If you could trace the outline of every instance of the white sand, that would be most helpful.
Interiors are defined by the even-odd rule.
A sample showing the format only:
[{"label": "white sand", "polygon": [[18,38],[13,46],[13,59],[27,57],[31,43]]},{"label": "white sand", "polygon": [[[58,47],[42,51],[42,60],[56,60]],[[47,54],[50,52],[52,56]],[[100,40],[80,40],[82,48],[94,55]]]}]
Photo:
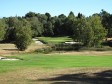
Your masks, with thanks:
[{"label": "white sand", "polygon": [[43,43],[37,39],[33,38],[32,40],[36,42],[35,43],[39,45],[43,45]]},{"label": "white sand", "polygon": [[10,58],[0,57],[0,60],[20,60],[18,59]]}]

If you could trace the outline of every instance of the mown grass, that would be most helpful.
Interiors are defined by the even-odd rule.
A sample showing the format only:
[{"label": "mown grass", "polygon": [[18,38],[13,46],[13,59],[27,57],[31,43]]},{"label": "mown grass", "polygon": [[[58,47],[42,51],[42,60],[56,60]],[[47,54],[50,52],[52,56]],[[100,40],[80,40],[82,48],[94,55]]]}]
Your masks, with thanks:
[{"label": "mown grass", "polygon": [[83,67],[112,67],[112,56],[83,56],[77,55],[79,56],[73,55],[62,55],[58,54],[52,55],[54,54],[49,55],[41,54],[20,54],[22,55],[13,56],[14,58],[18,58],[23,60],[15,61],[0,61],[0,73],[6,72],[14,70],[21,68],[36,68],[51,69],[64,68],[68,68]]},{"label": "mown grass", "polygon": [[67,36],[63,37],[38,37],[38,39],[46,43],[49,43],[56,44],[68,41],[73,41],[73,39]]}]

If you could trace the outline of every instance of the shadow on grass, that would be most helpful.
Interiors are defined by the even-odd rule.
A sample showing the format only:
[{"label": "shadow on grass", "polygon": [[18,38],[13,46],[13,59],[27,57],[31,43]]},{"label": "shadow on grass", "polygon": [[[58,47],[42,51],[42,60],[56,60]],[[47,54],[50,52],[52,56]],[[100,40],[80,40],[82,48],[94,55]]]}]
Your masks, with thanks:
[{"label": "shadow on grass", "polygon": [[97,73],[91,73],[93,74],[86,73],[72,74],[63,74],[65,75],[61,74],[57,77],[51,78],[50,78],[35,80],[33,81],[44,81],[48,82],[46,81],[50,82],[54,82],[51,84],[112,84],[112,70],[108,70],[106,71],[105,71]]}]

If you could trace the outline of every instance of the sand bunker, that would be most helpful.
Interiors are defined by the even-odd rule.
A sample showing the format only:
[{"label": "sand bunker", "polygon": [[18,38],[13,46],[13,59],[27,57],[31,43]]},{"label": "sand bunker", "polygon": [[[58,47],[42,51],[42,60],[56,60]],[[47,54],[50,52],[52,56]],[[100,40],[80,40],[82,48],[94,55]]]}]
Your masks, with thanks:
[{"label": "sand bunker", "polygon": [[0,57],[0,60],[20,60],[18,59],[12,58]]}]

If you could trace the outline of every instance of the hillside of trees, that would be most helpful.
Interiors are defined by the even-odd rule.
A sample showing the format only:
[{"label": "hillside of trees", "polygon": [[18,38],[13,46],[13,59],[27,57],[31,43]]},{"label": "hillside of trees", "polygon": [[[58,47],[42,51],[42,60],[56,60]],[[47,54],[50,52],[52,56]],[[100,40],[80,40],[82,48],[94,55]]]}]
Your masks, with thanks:
[{"label": "hillside of trees", "polygon": [[[79,13],[76,17],[75,14],[71,11],[68,16],[63,15],[65,14],[60,14],[62,15],[52,17],[50,14],[51,13],[39,14],[41,13],[30,12],[26,14],[22,17],[14,16],[16,17],[4,17],[0,19],[0,41],[5,42],[10,42],[15,43],[17,47],[21,50],[25,50],[27,47],[27,45],[30,45],[31,41],[32,38],[40,36],[49,36],[53,37],[58,36],[70,36],[75,40],[73,41],[81,42],[86,46],[91,47],[95,47],[99,45],[102,41],[104,39],[109,37],[110,39],[112,36],[112,14],[111,14],[104,10],[103,9],[100,13],[96,13],[88,17],[85,17],[83,14]],[[23,45],[22,48],[19,46]]]}]

